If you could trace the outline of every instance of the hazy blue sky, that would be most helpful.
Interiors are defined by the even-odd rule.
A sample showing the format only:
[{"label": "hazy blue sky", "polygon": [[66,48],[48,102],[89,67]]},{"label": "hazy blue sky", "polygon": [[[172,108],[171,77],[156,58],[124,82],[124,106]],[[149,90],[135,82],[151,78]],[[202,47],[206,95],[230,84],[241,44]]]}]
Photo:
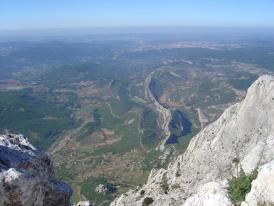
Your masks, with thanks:
[{"label": "hazy blue sky", "polygon": [[101,27],[124,26],[238,26],[255,27],[259,26],[266,27],[274,27],[274,0],[0,0],[0,30],[13,29],[50,28],[79,27]]}]

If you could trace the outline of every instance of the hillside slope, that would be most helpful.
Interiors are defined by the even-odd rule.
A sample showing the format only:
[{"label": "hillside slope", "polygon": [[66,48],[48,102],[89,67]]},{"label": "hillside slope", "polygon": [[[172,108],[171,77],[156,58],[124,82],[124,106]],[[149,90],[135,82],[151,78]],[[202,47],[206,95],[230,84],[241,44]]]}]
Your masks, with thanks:
[{"label": "hillside slope", "polygon": [[[250,194],[247,195],[247,202],[241,204],[256,205],[263,203],[274,203],[273,192],[271,197],[271,191],[265,191],[266,197],[262,199],[254,197],[254,191],[258,190],[258,185],[263,185],[267,182],[260,182],[260,178],[265,181],[270,178],[264,178],[264,168],[268,168],[268,177],[272,178],[272,182],[268,183],[274,188],[273,173],[273,162],[270,161],[274,159],[274,77],[268,75],[264,75],[254,82],[247,92],[245,99],[241,102],[229,107],[218,120],[206,127],[193,138],[184,154],[180,155],[175,161],[171,163],[167,169],[153,170],[150,175],[147,184],[142,187],[128,192],[115,200],[110,206],[141,206],[146,199],[150,198],[150,205],[160,206],[173,205],[198,205],[232,205],[226,194],[227,181],[236,173],[236,168],[235,159],[238,160],[245,173],[250,174],[255,168],[260,167],[258,177],[254,182]],[[256,181],[261,183],[255,184]]]}]

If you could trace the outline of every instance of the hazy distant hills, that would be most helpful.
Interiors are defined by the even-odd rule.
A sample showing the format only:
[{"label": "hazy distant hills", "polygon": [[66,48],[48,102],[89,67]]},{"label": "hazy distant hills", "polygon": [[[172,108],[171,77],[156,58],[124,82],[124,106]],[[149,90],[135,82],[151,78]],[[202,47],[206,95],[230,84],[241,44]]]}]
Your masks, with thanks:
[{"label": "hazy distant hills", "polygon": [[[88,199],[107,205],[112,199],[132,188],[145,183],[152,168],[165,168],[173,158],[184,151],[193,136],[220,116],[228,106],[245,98],[246,90],[258,76],[272,72],[274,44],[270,37],[265,43],[259,35],[255,40],[253,35],[243,38],[238,37],[229,41],[224,37],[214,41],[210,38],[188,41],[179,35],[169,34],[141,34],[133,35],[127,34],[127,39],[122,41],[118,34],[104,39],[75,40],[71,41],[47,40],[17,41],[0,43],[0,129],[24,134],[38,148],[47,152],[53,157],[56,175],[70,183],[74,190],[72,201]],[[171,112],[171,118],[166,131],[171,132],[169,137],[163,129],[163,120],[152,96],[148,95],[148,88],[160,106]],[[107,188],[109,192],[101,194],[95,191],[100,184]],[[166,148],[162,151],[158,149],[162,144]]]}]

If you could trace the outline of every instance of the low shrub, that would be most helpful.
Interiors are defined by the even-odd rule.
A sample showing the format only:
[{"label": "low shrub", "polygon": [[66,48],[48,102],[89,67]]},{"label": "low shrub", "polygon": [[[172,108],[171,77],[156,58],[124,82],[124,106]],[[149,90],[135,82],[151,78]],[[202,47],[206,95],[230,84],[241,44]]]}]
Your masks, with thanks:
[{"label": "low shrub", "polygon": [[143,202],[142,206],[147,206],[153,203],[154,202],[153,198],[149,197],[146,197]]},{"label": "low shrub", "polygon": [[233,177],[229,182],[228,191],[228,195],[232,202],[236,205],[240,205],[241,202],[244,201],[246,195],[251,189],[251,184],[254,179],[256,179],[258,173],[257,170],[254,170],[250,175],[246,175],[242,169],[241,169],[239,174],[238,177]]},{"label": "low shrub", "polygon": [[145,193],[145,190],[141,190],[140,193],[142,195],[146,194]]}]

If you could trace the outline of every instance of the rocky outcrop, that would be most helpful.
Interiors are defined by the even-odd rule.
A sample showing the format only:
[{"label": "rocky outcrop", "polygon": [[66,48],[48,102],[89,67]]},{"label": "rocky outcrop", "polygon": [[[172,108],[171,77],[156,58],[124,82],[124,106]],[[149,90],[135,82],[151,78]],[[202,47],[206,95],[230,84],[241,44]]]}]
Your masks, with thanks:
[{"label": "rocky outcrop", "polygon": [[259,169],[258,177],[252,183],[252,187],[250,192],[246,195],[246,199],[245,200],[241,205],[242,206],[254,206],[261,205],[259,206],[268,205],[274,205],[274,161],[271,161],[271,162],[264,165]]},{"label": "rocky outcrop", "polygon": [[[236,171],[235,159],[237,159],[245,172],[250,173],[257,167],[268,163],[274,159],[274,78],[268,75],[264,75],[254,82],[248,90],[246,97],[243,101],[228,108],[218,120],[206,127],[192,139],[186,151],[170,164],[167,169],[153,170],[150,175],[147,184],[138,190],[132,190],[118,198],[110,205],[115,206],[141,206],[145,198],[149,197],[153,199],[152,205],[157,206],[164,206],[169,205],[180,206],[185,204],[194,205],[193,202],[214,201],[224,200],[226,206],[230,204],[224,192],[225,190],[220,183],[228,180]],[[259,183],[257,187],[253,187],[251,193],[247,197],[247,202],[253,201],[251,197],[255,197],[252,192],[260,189]],[[274,182],[272,181],[270,186],[274,187]],[[211,187],[213,183],[213,190]],[[273,192],[271,198],[274,196]]]},{"label": "rocky outcrop", "polygon": [[73,206],[96,206],[93,204],[89,202],[91,201],[81,201],[79,202],[75,205]]},{"label": "rocky outcrop", "polygon": [[108,190],[108,188],[102,184],[99,184],[95,189],[96,192],[101,194],[105,194]]},{"label": "rocky outcrop", "polygon": [[[274,205],[274,160],[270,161],[272,162],[267,163],[262,166],[258,168],[258,175],[256,179],[252,183],[251,191],[245,196],[245,201],[241,203],[241,206],[261,206]],[[232,202],[228,198],[226,189],[227,185],[227,181],[223,182],[211,182],[204,185],[199,188],[196,194],[187,199],[183,206],[233,206]]]},{"label": "rocky outcrop", "polygon": [[39,206],[66,206],[70,205],[70,198],[72,191],[70,187],[63,182],[57,180],[54,176],[52,163],[50,158],[45,154],[38,151],[21,135],[16,135],[9,134],[5,135],[0,135],[0,206],[9,206],[13,205],[28,206],[32,205]]},{"label": "rocky outcrop", "polygon": [[226,185],[225,183],[217,182],[211,182],[204,185],[199,188],[196,194],[187,199],[184,205],[185,206],[231,206],[233,205],[227,196],[226,191],[225,189]]}]

